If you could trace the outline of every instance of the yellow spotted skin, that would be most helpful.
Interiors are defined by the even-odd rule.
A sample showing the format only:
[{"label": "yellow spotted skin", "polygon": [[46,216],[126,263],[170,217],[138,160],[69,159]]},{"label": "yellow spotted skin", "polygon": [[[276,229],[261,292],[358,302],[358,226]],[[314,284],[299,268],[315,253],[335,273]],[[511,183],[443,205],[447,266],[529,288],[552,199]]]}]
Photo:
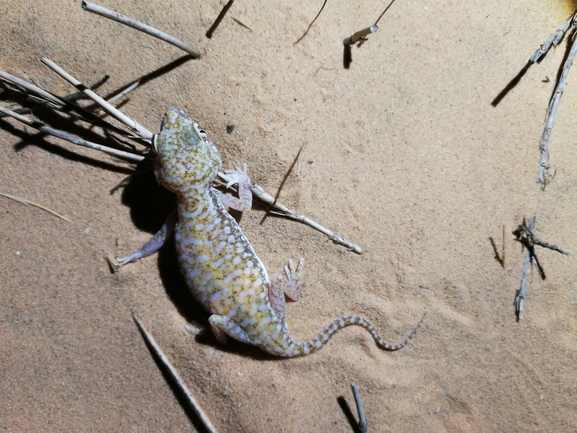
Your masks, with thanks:
[{"label": "yellow spotted skin", "polygon": [[158,155],[155,168],[155,174],[158,182],[177,194],[177,222],[175,228],[175,240],[179,263],[187,285],[196,300],[212,315],[209,320],[214,333],[220,342],[225,340],[225,334],[243,342],[255,345],[274,355],[288,357],[304,355],[315,351],[324,346],[334,333],[348,325],[358,325],[366,328],[381,347],[391,350],[402,348],[415,335],[418,327],[404,343],[394,346],[383,341],[369,322],[357,316],[346,316],[335,320],[313,339],[305,342],[293,341],[284,322],[279,317],[269,301],[270,280],[265,268],[237,223],[221,202],[225,196],[213,188],[212,184],[222,164],[220,155],[213,143],[207,139],[206,133],[184,113],[176,109],[169,109],[165,116],[155,144]]}]

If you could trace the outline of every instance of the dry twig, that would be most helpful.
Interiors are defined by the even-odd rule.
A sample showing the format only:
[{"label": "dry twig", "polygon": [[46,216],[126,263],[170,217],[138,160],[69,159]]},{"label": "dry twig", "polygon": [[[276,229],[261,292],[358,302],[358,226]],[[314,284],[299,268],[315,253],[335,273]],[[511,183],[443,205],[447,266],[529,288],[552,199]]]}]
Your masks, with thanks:
[{"label": "dry twig", "polygon": [[14,196],[4,193],[0,193],[0,196],[10,199],[27,206],[33,206],[52,214],[55,216],[68,222],[72,222],[71,220],[60,214],[38,203],[25,199]]},{"label": "dry twig", "polygon": [[152,336],[146,329],[134,312],[133,313],[133,318],[148,345],[152,348],[155,355],[157,357],[168,372],[183,394],[185,396],[190,407],[209,433],[217,433],[217,429],[212,423],[209,418],[184,382],[178,372],[158,345]]},{"label": "dry twig", "polygon": [[[277,215],[298,221],[311,227],[319,231],[327,236],[335,243],[342,245],[358,254],[362,254],[363,252],[362,248],[338,236],[328,229],[316,222],[303,215],[299,215],[277,201],[258,184],[252,184],[252,192],[259,200],[277,210],[275,211],[270,211],[271,214]],[[223,179],[227,179],[226,175],[221,174],[219,174]]]},{"label": "dry twig", "polygon": [[558,29],[552,34],[544,44],[542,44],[529,60],[529,64],[533,64],[541,60],[551,48],[557,46],[562,40],[566,33],[570,30],[570,34],[568,38],[570,46],[570,50],[562,66],[562,70],[556,85],[547,110],[544,128],[539,144],[540,153],[538,173],[538,180],[543,190],[552,180],[555,175],[548,172],[550,167],[549,160],[549,142],[551,133],[554,126],[556,113],[567,81],[568,74],[577,53],[577,44],[574,37],[577,33],[577,11]]},{"label": "dry twig", "polygon": [[323,10],[328,0],[324,0],[323,4],[314,19],[312,20],[303,34],[293,45],[295,45],[299,43],[308,33],[310,29],[315,22],[318,18]]},{"label": "dry twig", "polygon": [[560,253],[565,255],[570,256],[570,252],[540,239],[535,236],[533,231],[535,227],[536,217],[533,218],[528,226],[525,219],[522,224],[513,232],[516,235],[517,239],[527,250],[524,262],[522,281],[519,289],[516,294],[515,301],[516,309],[519,321],[523,318],[524,305],[526,296],[526,291],[531,263],[534,263],[542,279],[546,278],[544,271],[537,258],[534,247],[537,245]]},{"label": "dry twig", "polygon": [[95,102],[99,105],[109,114],[135,132],[142,138],[146,140],[152,140],[153,134],[133,119],[123,113],[105,100],[64,70],[49,59],[43,58],[40,60],[47,66],[72,85],[84,93]]},{"label": "dry twig", "polygon": [[85,140],[72,134],[50,127],[37,120],[32,120],[13,111],[2,107],[0,107],[0,113],[11,117],[21,122],[42,132],[64,140],[74,144],[103,152],[122,158],[134,161],[139,162],[146,158],[142,155],[136,154],[115,149],[107,146],[103,146],[99,144]]},{"label": "dry twig", "polygon": [[201,54],[196,50],[190,47],[183,42],[159,30],[144,24],[138,21],[93,3],[85,1],[82,1],[81,5],[84,10],[88,11],[118,22],[143,32],[177,47],[186,52],[196,59],[200,58]]},{"label": "dry twig", "polygon": [[359,390],[356,384],[351,384],[351,386],[359,418],[359,422],[358,426],[361,433],[368,433],[368,428],[367,421],[365,416],[361,399]]},{"label": "dry twig", "polygon": [[[526,296],[526,291],[531,261],[531,252],[528,248],[525,258],[524,262],[522,279],[520,287],[516,295],[515,299],[515,303],[517,315],[519,320],[523,319],[525,298]],[[535,216],[531,222],[529,227],[531,230],[534,228],[535,220]]]}]

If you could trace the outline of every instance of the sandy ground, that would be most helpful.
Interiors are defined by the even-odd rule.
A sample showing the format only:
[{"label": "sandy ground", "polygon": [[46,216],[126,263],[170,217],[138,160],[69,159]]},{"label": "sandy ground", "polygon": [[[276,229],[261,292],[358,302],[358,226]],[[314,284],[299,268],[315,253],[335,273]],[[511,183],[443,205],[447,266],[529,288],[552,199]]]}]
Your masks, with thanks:
[{"label": "sandy ground", "polygon": [[[398,353],[379,350],[367,332],[355,326],[342,331],[321,352],[298,359],[278,360],[242,344],[217,345],[212,336],[194,337],[183,329],[188,321],[206,327],[208,315],[192,302],[177,268],[172,243],[155,256],[111,274],[103,257],[109,254],[122,255],[135,249],[160,227],[175,199],[156,185],[151,173],[134,178],[127,188],[111,195],[108,191],[134,169],[132,165],[0,122],[0,192],[21,196],[54,209],[72,220],[71,224],[36,209],[0,197],[0,432],[192,431],[195,427],[138,333],[130,313],[134,309],[183,376],[221,432],[352,432],[342,401],[355,410],[349,386],[354,381],[361,390],[371,432],[516,431],[576,432],[577,428],[577,260],[546,250],[537,251],[548,279],[531,274],[524,320],[516,322],[513,300],[521,278],[524,252],[511,233],[525,217],[537,216],[537,235],[577,253],[577,148],[575,144],[576,74],[571,73],[551,141],[551,163],[558,175],[543,193],[536,184],[538,145],[546,109],[565,45],[534,66],[495,109],[490,103],[525,64],[532,52],[571,14],[576,4],[556,1],[416,1],[395,3],[367,44],[354,51],[350,70],[342,68],[342,39],[375,21],[385,5],[381,2],[330,2],[306,38],[294,46],[322,2],[296,1],[236,2],[211,41],[203,36],[225,2],[102,2],[107,6],[165,30],[202,51],[203,59],[187,62],[145,84],[125,101],[122,109],[155,132],[167,107],[180,107],[206,129],[227,163],[247,162],[253,179],[274,194],[302,144],[306,144],[298,172],[290,176],[281,194],[281,201],[363,247],[365,254],[354,254],[304,225],[276,218],[264,219],[262,209],[242,215],[241,226],[271,273],[279,271],[289,258],[305,257],[306,294],[302,301],[290,305],[287,319],[295,339],[309,339],[335,317],[355,312],[373,321],[386,339],[395,343],[405,338],[426,310],[429,314],[417,338]],[[112,73],[101,93],[108,93],[183,56],[179,50],[140,33],[82,11],[78,1],[0,1],[0,67],[64,96],[73,90],[42,65],[39,57],[48,56],[87,84]],[[504,267],[496,260],[490,237],[505,256]],[[237,125],[232,134],[225,132],[228,123]]]}]

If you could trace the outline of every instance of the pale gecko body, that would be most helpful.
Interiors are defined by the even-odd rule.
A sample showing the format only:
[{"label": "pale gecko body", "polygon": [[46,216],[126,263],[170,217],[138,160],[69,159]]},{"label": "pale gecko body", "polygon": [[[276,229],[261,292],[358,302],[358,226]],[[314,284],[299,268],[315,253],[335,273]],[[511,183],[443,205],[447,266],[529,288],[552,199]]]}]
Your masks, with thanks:
[{"label": "pale gecko body", "polygon": [[[397,345],[391,345],[382,340],[371,323],[358,316],[346,316],[336,319],[315,337],[305,342],[297,342],[292,339],[285,323],[285,293],[294,300],[299,299],[302,288],[300,279],[301,259],[295,269],[292,263],[286,269],[286,278],[276,275],[270,280],[266,269],[236,221],[228,212],[225,205],[243,211],[250,210],[252,200],[250,179],[244,170],[227,171],[232,180],[229,185],[238,183],[239,198],[225,195],[212,187],[222,164],[219,152],[204,131],[185,114],[178,109],[169,109],[163,120],[161,130],[154,144],[158,155],[154,172],[158,182],[177,194],[177,219],[174,230],[179,263],[187,285],[195,299],[211,314],[209,320],[212,330],[218,341],[225,342],[227,335],[242,342],[254,345],[271,354],[286,357],[306,355],[322,348],[337,331],[349,325],[358,325],[368,330],[381,348],[395,350],[405,346],[415,335],[422,321],[405,341]],[[158,250],[170,234],[172,223],[168,222],[155,237],[134,254],[118,260],[122,264],[137,260]]]}]

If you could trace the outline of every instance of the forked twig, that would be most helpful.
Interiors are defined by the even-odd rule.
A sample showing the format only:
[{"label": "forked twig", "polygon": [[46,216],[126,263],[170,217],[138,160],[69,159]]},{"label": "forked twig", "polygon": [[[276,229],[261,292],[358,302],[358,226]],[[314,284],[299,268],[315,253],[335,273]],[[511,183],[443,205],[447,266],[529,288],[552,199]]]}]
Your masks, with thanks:
[{"label": "forked twig", "polygon": [[[574,39],[577,32],[577,12],[575,12],[567,21],[554,32],[550,36],[536,51],[531,57],[526,65],[518,76],[511,84],[516,84],[520,78],[525,73],[529,66],[541,60],[548,52],[551,48],[556,46],[561,42],[568,31],[572,31],[568,38],[570,46],[570,49],[562,66],[561,73],[557,82],[547,110],[543,132],[539,144],[540,156],[538,166],[538,175],[537,182],[541,184],[542,190],[554,179],[554,174],[550,174],[548,171],[550,167],[549,161],[549,142],[551,133],[554,126],[555,118],[558,107],[567,81],[568,74],[577,53],[577,44]],[[510,86],[507,87],[493,102],[495,106],[502,98]]]},{"label": "forked twig", "polygon": [[195,60],[201,57],[200,52],[190,47],[183,42],[155,28],[151,27],[131,18],[93,3],[84,1],[81,4],[83,9],[89,12],[97,14],[104,17],[118,22],[143,32],[177,47],[191,55]]},{"label": "forked twig", "polygon": [[556,114],[567,80],[568,74],[577,53],[577,44],[574,39],[576,32],[574,27],[570,39],[571,49],[562,67],[562,71],[547,110],[545,125],[539,144],[540,154],[538,180],[543,190],[549,182],[550,183],[554,176],[548,173],[550,166],[548,162],[549,154],[549,140],[554,124]]},{"label": "forked twig", "polygon": [[190,407],[209,433],[217,433],[217,429],[211,421],[189,389],[181,377],[176,369],[169,360],[152,336],[146,329],[134,312],[133,313],[133,318],[148,345],[153,349],[154,353],[168,372],[183,394],[185,396]]},{"label": "forked twig", "polygon": [[540,239],[535,236],[533,231],[535,227],[536,217],[533,218],[528,226],[525,219],[522,224],[513,232],[516,235],[517,239],[527,250],[524,262],[522,281],[519,289],[516,294],[515,301],[516,309],[519,321],[523,318],[523,314],[529,273],[531,263],[535,264],[542,279],[545,279],[545,273],[537,258],[534,247],[537,245],[560,253],[565,255],[570,256],[570,252]]},{"label": "forked twig", "polygon": [[533,64],[541,60],[547,53],[551,47],[556,47],[562,40],[565,34],[570,27],[575,26],[575,20],[577,17],[577,13],[574,13],[567,21],[554,32],[550,36],[545,43],[542,44],[536,51],[530,59],[529,62]]}]

